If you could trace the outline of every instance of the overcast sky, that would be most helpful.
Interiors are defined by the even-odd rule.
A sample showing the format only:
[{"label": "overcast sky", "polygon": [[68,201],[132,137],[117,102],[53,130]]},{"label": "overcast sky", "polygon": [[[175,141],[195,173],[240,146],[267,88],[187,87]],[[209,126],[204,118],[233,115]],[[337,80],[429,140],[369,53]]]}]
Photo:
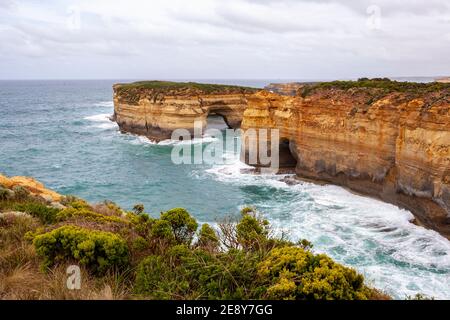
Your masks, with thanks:
[{"label": "overcast sky", "polygon": [[128,79],[171,79],[175,78],[206,79],[218,78],[261,79],[338,79],[368,76],[427,76],[450,75],[450,0],[444,0],[248,0],[109,0],[0,0],[0,79],[97,78]]}]

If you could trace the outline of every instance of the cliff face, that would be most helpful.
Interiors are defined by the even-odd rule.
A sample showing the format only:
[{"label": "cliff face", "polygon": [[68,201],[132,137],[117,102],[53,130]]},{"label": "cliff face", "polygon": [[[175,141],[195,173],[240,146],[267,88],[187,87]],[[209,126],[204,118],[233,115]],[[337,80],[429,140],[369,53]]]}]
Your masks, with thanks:
[{"label": "cliff face", "polygon": [[297,91],[305,85],[305,83],[295,82],[291,82],[293,83],[272,83],[264,87],[265,90],[270,92],[279,94],[281,95],[292,96],[296,95]]},{"label": "cliff face", "polygon": [[373,196],[408,209],[415,213],[417,221],[450,237],[449,214],[450,210],[450,87],[429,88],[412,90],[397,90],[381,88],[354,88],[327,86],[305,86],[294,96],[284,96],[263,91],[249,97],[242,125],[242,129],[255,128],[278,128],[283,144],[288,143],[288,148],[280,148],[281,158],[285,157],[282,152],[290,152],[297,161],[295,171],[301,177],[338,184],[363,194]]},{"label": "cliff face", "polygon": [[243,113],[247,105],[247,96],[257,91],[256,89],[234,86],[197,84],[193,83],[178,83],[154,81],[123,85],[119,84],[114,86],[114,118],[122,131],[146,136],[151,139],[158,141],[170,138],[173,130],[181,128],[188,129],[193,135],[194,121],[201,121],[204,129],[208,115],[215,114],[223,116],[226,123],[232,128],[240,127]]},{"label": "cliff face", "polygon": [[3,186],[10,189],[14,189],[16,187],[22,187],[29,191],[32,195],[39,196],[50,202],[56,202],[61,200],[61,195],[51,190],[46,188],[42,183],[32,178],[28,177],[19,176],[13,177],[7,177],[1,174],[0,175],[0,187]]},{"label": "cliff face", "polygon": [[[450,85],[441,83],[425,84],[393,82],[385,79],[371,80],[363,79],[356,82],[339,82],[312,84],[299,83],[271,85],[267,87],[271,92],[242,87],[185,83],[148,82],[114,86],[115,119],[122,131],[143,135],[155,140],[169,139],[173,130],[180,128],[188,129],[192,133],[194,122],[200,120],[205,127],[208,114],[221,114],[230,127],[245,129],[272,128],[280,130],[280,167],[291,167],[299,176],[317,181],[323,181],[343,186],[362,194],[372,196],[408,209],[414,213],[418,222],[450,237]],[[243,144],[243,160],[248,161],[248,145]],[[248,141],[256,146],[258,141]]]}]

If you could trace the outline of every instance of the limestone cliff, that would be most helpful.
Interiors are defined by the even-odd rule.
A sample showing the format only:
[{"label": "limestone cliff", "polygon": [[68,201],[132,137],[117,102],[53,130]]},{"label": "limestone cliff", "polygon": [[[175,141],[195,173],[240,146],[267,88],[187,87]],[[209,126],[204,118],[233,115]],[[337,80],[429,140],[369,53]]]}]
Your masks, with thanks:
[{"label": "limestone cliff", "polygon": [[438,78],[434,81],[441,83],[450,83],[450,77],[441,77],[439,78]]},{"label": "limestone cliff", "polygon": [[115,84],[114,89],[114,119],[118,124],[121,131],[142,135],[154,140],[158,141],[170,138],[173,130],[180,128],[187,129],[193,133],[194,121],[201,121],[204,128],[208,115],[215,114],[223,116],[226,123],[232,128],[240,127],[242,116],[247,104],[247,96],[257,91],[256,89],[236,86],[218,85],[191,83],[182,83],[155,81],[127,84]]},{"label": "limestone cliff", "polygon": [[264,87],[265,90],[271,92],[276,93],[281,95],[292,96],[296,95],[298,89],[303,87],[306,83],[297,82],[293,82],[291,83],[272,83]]},{"label": "limestone cliff", "polygon": [[32,178],[28,177],[19,176],[11,177],[7,177],[1,174],[0,175],[0,187],[3,186],[10,189],[14,189],[14,187],[22,187],[24,188],[33,195],[41,197],[50,202],[56,202],[61,200],[61,195],[51,190],[46,188],[42,183]]},{"label": "limestone cliff", "polygon": [[282,144],[289,144],[282,152],[290,152],[297,161],[295,171],[301,177],[338,184],[363,194],[373,196],[408,209],[414,213],[419,223],[437,230],[448,237],[450,233],[449,215],[450,211],[450,86],[445,84],[404,84],[380,80],[381,81],[340,82],[300,86],[294,96],[282,96],[278,94],[262,91],[248,98],[248,106],[244,114],[242,128],[276,128],[280,130]]}]

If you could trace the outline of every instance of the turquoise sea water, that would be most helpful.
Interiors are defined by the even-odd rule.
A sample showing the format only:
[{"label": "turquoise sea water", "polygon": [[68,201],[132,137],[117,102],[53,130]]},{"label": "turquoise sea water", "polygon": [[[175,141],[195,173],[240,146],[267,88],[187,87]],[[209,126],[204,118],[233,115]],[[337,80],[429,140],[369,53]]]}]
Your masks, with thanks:
[{"label": "turquoise sea water", "polygon": [[[120,133],[116,125],[108,120],[113,111],[111,85],[116,81],[0,81],[0,172],[9,175],[23,175],[35,177],[60,193],[73,194],[94,202],[111,199],[127,209],[136,203],[143,203],[147,211],[156,216],[161,211],[180,206],[185,207],[201,222],[214,222],[225,215],[234,214],[244,205],[254,205],[262,211],[278,230],[287,231],[293,240],[306,238],[312,241],[316,252],[325,252],[338,261],[358,269],[375,286],[398,298],[421,293],[439,298],[450,299],[450,242],[433,231],[418,227],[410,223],[411,213],[388,204],[355,195],[335,186],[320,186],[309,183],[289,185],[284,182],[285,176],[261,176],[243,173],[244,164],[240,163],[236,152],[228,150],[225,164],[211,165],[174,165],[171,160],[171,151],[175,144],[167,141],[157,145],[144,138]],[[268,81],[216,81],[263,87]],[[195,142],[206,146],[212,139]]]}]

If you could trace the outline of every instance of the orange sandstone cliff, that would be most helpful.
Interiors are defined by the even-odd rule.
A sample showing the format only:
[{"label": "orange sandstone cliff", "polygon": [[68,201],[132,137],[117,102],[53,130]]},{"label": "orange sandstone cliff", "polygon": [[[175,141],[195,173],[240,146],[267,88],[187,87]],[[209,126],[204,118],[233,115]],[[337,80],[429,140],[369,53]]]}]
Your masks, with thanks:
[{"label": "orange sandstone cliff", "polygon": [[419,223],[436,230],[449,237],[450,229],[450,86],[442,84],[405,84],[380,80],[380,81],[338,82],[301,86],[294,96],[284,96],[266,91],[262,91],[248,98],[248,106],[243,116],[242,129],[257,128],[275,128],[280,130],[281,143],[288,148],[280,148],[281,158],[285,158],[284,152],[288,152],[296,159],[295,172],[301,177],[341,185],[362,194],[372,196],[408,209],[414,213]]},{"label": "orange sandstone cliff", "polygon": [[[122,131],[143,135],[155,140],[169,139],[173,130],[183,128],[192,131],[194,122],[200,120],[205,127],[208,114],[218,114],[223,116],[230,127],[246,129],[271,128],[280,130],[280,167],[290,167],[302,178],[341,185],[361,194],[372,196],[407,209],[413,212],[418,223],[433,229],[450,238],[450,85],[442,83],[421,84],[396,82],[385,79],[303,84],[299,83],[270,85],[264,91],[243,87],[186,83],[161,82],[157,81],[114,85],[114,118]],[[243,143],[243,161],[248,160],[248,145]]]},{"label": "orange sandstone cliff", "polygon": [[188,129],[193,135],[194,121],[200,121],[204,129],[208,115],[215,114],[222,116],[229,127],[234,128],[239,128],[242,120],[242,116],[247,104],[247,97],[258,90],[251,88],[236,86],[190,83],[181,83],[157,81],[148,81],[128,84],[114,84],[114,119],[118,124],[121,131],[142,135],[157,141],[171,138],[172,131],[179,128]]},{"label": "orange sandstone cliff", "polygon": [[61,195],[51,190],[46,188],[42,183],[32,178],[28,177],[21,176],[9,177],[0,174],[0,186],[6,187],[10,189],[14,189],[16,187],[20,187],[24,188],[34,196],[38,196],[44,199],[49,202],[57,202],[63,199]]}]

